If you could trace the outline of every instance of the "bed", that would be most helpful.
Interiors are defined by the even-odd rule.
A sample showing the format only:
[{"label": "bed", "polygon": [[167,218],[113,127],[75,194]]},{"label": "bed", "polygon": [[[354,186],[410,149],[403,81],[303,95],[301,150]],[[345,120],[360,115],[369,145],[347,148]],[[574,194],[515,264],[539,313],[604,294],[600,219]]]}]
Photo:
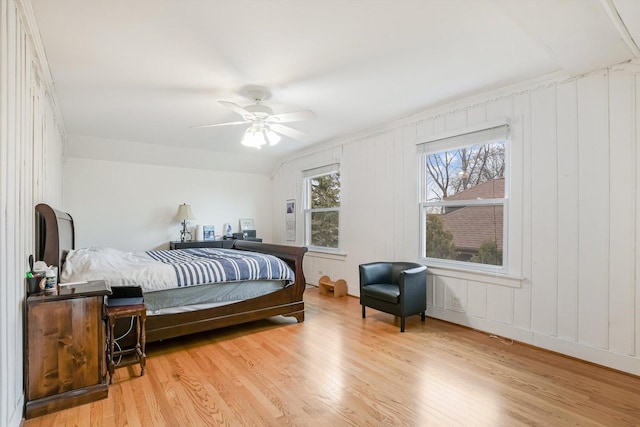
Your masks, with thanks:
[{"label": "bed", "polygon": [[[146,327],[147,342],[151,342],[248,322],[280,315],[293,317],[299,322],[304,322],[304,308],[303,295],[306,285],[302,267],[303,258],[308,248],[236,240],[231,248],[241,251],[273,255],[286,263],[294,273],[294,280],[286,286],[271,289],[267,293],[239,301],[220,305],[195,305],[187,307],[182,311],[152,310],[148,312]],[[36,213],[36,252],[37,258],[62,270],[67,256],[71,250],[75,249],[75,240],[74,221],[70,214],[53,208],[46,204],[38,204],[35,209]]]}]

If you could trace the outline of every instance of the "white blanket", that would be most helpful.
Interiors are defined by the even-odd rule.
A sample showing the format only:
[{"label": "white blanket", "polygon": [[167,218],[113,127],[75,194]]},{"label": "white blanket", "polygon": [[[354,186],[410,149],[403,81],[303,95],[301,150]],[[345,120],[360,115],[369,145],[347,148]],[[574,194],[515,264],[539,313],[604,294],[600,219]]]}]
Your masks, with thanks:
[{"label": "white blanket", "polygon": [[146,292],[178,287],[177,278],[173,267],[169,265],[154,260],[143,252],[136,253],[120,251],[112,248],[92,247],[72,250],[68,254],[60,277],[62,283],[67,282],[98,280],[105,280],[109,285],[114,286],[133,285],[140,286]]}]

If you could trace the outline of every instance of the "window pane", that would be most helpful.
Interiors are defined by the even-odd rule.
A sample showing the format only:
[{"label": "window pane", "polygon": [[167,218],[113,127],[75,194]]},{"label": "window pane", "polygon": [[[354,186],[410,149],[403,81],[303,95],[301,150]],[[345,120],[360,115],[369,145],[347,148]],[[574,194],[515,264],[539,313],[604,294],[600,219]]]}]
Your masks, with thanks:
[{"label": "window pane", "polygon": [[503,204],[493,206],[467,206],[441,207],[430,209],[427,214],[426,235],[426,257],[461,261],[493,265],[503,265]]},{"label": "window pane", "polygon": [[429,154],[424,157],[425,161],[424,165],[426,173],[426,201],[449,200],[471,200],[504,197],[505,147],[504,141],[492,143],[465,147],[458,149]]},{"label": "window pane", "polygon": [[311,212],[311,237],[310,242],[311,246],[334,248],[338,248],[339,238],[338,234],[339,226],[339,211],[329,211],[327,212]]},{"label": "window pane", "polygon": [[334,172],[334,173],[311,178],[311,209],[331,208],[340,207],[340,176],[339,172]]}]

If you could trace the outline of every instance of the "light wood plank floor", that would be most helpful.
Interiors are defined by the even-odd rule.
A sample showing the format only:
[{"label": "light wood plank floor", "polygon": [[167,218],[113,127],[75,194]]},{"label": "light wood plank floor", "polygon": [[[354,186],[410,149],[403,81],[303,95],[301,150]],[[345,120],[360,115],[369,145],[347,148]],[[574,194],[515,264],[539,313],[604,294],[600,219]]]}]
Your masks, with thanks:
[{"label": "light wood plank floor", "polygon": [[550,426],[621,426],[640,425],[640,378],[613,371],[519,344],[506,345],[482,333],[429,318],[422,324],[417,315],[407,320],[407,333],[399,333],[399,321],[390,315],[369,309],[367,319],[362,319],[359,301],[352,297],[332,298],[310,287],[305,294],[307,320],[299,325],[292,319],[279,318],[149,345],[146,375],[140,378],[138,366],[118,369],[107,399],[23,422],[23,426],[201,426],[209,425],[252,426],[509,426],[529,425]]}]

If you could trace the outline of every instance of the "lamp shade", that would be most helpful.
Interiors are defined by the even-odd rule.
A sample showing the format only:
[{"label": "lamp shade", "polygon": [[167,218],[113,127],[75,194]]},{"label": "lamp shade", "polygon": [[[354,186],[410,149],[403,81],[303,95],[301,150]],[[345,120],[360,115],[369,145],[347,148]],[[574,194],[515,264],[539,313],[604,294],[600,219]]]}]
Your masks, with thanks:
[{"label": "lamp shade", "polygon": [[192,212],[191,210],[191,206],[188,204],[180,204],[179,207],[178,212],[176,218],[179,221],[193,220],[195,217]]},{"label": "lamp shade", "polygon": [[267,127],[267,126],[260,124],[254,124],[249,128],[248,128],[243,137],[241,143],[246,146],[259,149],[267,143],[272,146],[276,144],[280,141],[281,137]]}]

